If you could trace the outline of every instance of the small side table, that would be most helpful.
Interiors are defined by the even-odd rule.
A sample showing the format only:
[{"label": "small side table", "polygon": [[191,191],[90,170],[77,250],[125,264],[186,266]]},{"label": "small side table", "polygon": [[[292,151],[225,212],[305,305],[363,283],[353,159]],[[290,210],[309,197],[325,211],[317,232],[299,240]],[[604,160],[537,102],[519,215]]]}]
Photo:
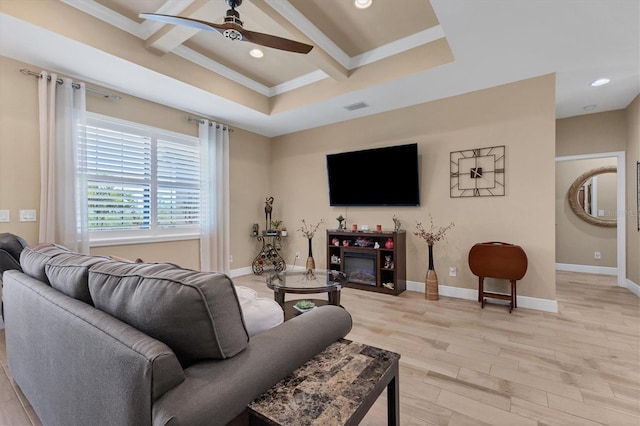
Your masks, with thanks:
[{"label": "small side table", "polygon": [[399,426],[399,354],[348,340],[341,339],[327,348],[255,400],[248,407],[251,425],[307,425],[314,424],[326,426],[351,425],[358,425],[385,388],[387,389],[387,425]]},{"label": "small side table", "polygon": [[262,246],[259,252],[252,262],[252,270],[254,274],[261,275],[266,270],[273,270],[278,272],[286,270],[286,262],[280,255],[278,251],[277,244],[282,237],[279,231],[275,234],[271,234],[263,233],[262,235],[252,236],[262,243]]},{"label": "small side table", "polygon": [[[526,273],[528,264],[527,257],[523,249],[519,246],[508,243],[500,242],[486,242],[476,244],[472,247],[469,253],[468,260],[470,268],[473,274],[479,277],[478,301],[483,309],[487,298],[499,299],[509,301],[509,313],[517,306],[516,281],[522,279]],[[489,292],[484,289],[484,278],[487,277],[509,280],[511,285],[511,294],[506,294]]]}]

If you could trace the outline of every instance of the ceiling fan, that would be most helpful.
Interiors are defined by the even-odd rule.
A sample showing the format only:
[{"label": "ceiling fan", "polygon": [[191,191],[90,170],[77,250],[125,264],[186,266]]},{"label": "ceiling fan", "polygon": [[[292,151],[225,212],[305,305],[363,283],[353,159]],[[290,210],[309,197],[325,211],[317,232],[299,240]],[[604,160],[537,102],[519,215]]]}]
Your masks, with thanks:
[{"label": "ceiling fan", "polygon": [[240,13],[235,9],[242,4],[242,0],[225,0],[230,8],[226,13],[223,24],[217,24],[192,18],[169,15],[146,13],[139,14],[140,18],[148,19],[170,24],[181,25],[204,30],[216,31],[229,39],[237,41],[247,41],[264,46],[286,51],[307,54],[314,46],[272,35],[250,31],[243,28],[243,23],[240,19]]}]

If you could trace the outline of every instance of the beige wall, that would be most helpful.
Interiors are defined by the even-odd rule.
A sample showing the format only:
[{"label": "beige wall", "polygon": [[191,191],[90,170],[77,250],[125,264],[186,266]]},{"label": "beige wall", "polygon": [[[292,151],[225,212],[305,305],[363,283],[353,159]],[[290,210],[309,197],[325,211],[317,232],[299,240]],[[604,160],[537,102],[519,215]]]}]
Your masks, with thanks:
[{"label": "beige wall", "polygon": [[640,95],[635,99],[626,110],[627,126],[627,138],[628,136],[626,155],[627,181],[626,179],[627,195],[627,262],[627,278],[636,284],[640,286],[640,233],[637,220],[638,184],[636,180],[636,164],[640,159]]},{"label": "beige wall", "polygon": [[589,154],[605,152],[625,151],[627,146],[627,118],[624,110],[617,110],[608,112],[592,114],[557,120],[556,131],[556,156],[563,156]]},{"label": "beige wall", "polygon": [[626,250],[627,278],[639,285],[640,269],[639,263],[640,253],[640,235],[637,230],[636,214],[636,162],[640,157],[640,110],[638,96],[626,109],[587,115],[557,120],[556,141],[556,156],[563,156],[600,153],[606,152],[625,151],[626,165],[626,219],[627,223],[626,244]]},{"label": "beige wall", "polygon": [[[11,223],[0,223],[0,232],[10,232],[22,236],[31,244],[38,243],[38,222],[18,222],[19,209],[39,209],[39,154],[37,98],[37,81],[34,77],[24,76],[18,71],[23,68],[39,71],[37,67],[0,56],[0,153],[0,209],[8,209],[11,213]],[[243,130],[235,130],[230,137],[231,235],[231,252],[234,257],[233,267],[249,266],[257,248],[256,243],[249,236],[251,224],[261,217],[264,198],[270,186],[269,174],[270,154],[269,139]],[[87,109],[90,111],[190,135],[197,136],[197,125],[186,120],[186,112],[177,110],[123,94],[120,101],[87,94]],[[132,258],[139,257],[149,261],[170,261],[189,268],[200,269],[199,244],[197,240],[93,248],[91,253]]]},{"label": "beige wall", "polygon": [[[456,222],[445,242],[437,243],[435,249],[435,264],[441,284],[477,290],[477,278],[470,273],[467,261],[468,252],[473,244],[483,241],[504,241],[522,245],[529,260],[528,272],[517,288],[520,295],[555,300],[554,190],[555,124],[555,78],[549,75],[541,77],[394,111],[274,138],[272,156],[272,191],[283,210],[280,215],[291,230],[299,227],[301,219],[315,221],[324,218],[328,228],[335,228],[340,214],[347,217],[347,223],[375,225],[382,224],[385,229],[393,228],[392,215],[398,215],[407,231],[407,258],[408,281],[425,282],[427,245],[412,234],[416,223],[428,221],[431,213],[437,226]],[[421,178],[421,207],[334,208],[329,206],[325,160],[325,154],[386,145],[417,142],[419,147]],[[458,199],[449,198],[449,155],[451,151],[497,145],[506,145],[506,196]],[[286,243],[285,251],[289,264],[295,251],[306,252],[306,240],[294,231]],[[318,268],[325,268],[325,235],[323,231],[314,241],[314,252]],[[356,165],[353,173],[373,173],[364,165]],[[457,277],[448,277],[448,266],[457,266]]]},{"label": "beige wall", "polygon": [[[565,264],[607,267],[617,267],[617,247],[616,228],[607,228],[593,225],[582,220],[574,214],[569,205],[567,194],[570,187],[577,178],[584,173],[599,167],[616,165],[616,158],[609,158],[605,159],[597,159],[556,162],[556,262]],[[608,192],[614,195],[613,210],[616,210],[615,199],[617,188],[614,174],[600,175],[614,178],[610,183]],[[601,251],[601,260],[594,259],[594,251]],[[599,178],[598,189],[602,189],[603,183]]]}]

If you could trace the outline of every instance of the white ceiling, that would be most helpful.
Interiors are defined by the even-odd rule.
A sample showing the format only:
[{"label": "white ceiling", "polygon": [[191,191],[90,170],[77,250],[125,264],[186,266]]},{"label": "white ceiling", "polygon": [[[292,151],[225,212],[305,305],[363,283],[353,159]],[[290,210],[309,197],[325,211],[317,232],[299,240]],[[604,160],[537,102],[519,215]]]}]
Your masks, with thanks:
[{"label": "white ceiling", "polygon": [[[0,54],[98,85],[215,119],[270,137],[452,96],[556,72],[556,116],[562,118],[585,114],[585,106],[596,105],[589,113],[625,108],[640,92],[640,1],[633,0],[430,0],[438,22],[429,21],[428,27],[412,26],[414,34],[386,38],[383,44],[361,53],[356,42],[346,43],[335,34],[324,34],[319,28],[331,28],[331,18],[357,28],[358,15],[348,14],[319,17],[318,8],[325,4],[320,0],[248,0],[238,8],[247,29],[270,32],[278,31],[278,35],[314,44],[313,55],[282,54],[272,65],[291,67],[291,72],[267,76],[267,68],[250,67],[224,55],[225,44],[206,41],[217,34],[194,34],[174,47],[171,52],[241,85],[274,105],[284,96],[288,99],[307,98],[306,102],[295,101],[287,108],[265,111],[215,90],[204,89],[200,82],[192,79],[171,77],[171,73],[124,59],[76,37],[72,37],[4,6],[16,0],[3,0],[0,4]],[[63,0],[64,4],[81,10],[88,21],[96,17],[144,40],[163,29],[161,24],[134,20],[116,7],[120,0]],[[424,66],[416,55],[415,65],[399,52],[422,52],[444,37],[454,59]],[[144,8],[158,3],[178,14],[185,4],[212,6],[203,0],[145,0]],[[317,84],[342,88],[330,93],[310,95]],[[593,88],[588,83],[600,77],[611,78],[611,84]],[[408,3],[422,7],[427,0],[406,0],[394,3],[397,9]],[[370,107],[349,112],[343,107],[362,101]],[[393,32],[395,28],[382,22],[371,31]],[[369,82],[363,83],[356,71],[370,72]],[[304,1],[312,2],[315,7],[302,7]],[[295,8],[294,3],[306,11],[307,17]],[[287,81],[277,81],[277,75],[286,75]],[[392,0],[374,0],[374,6]],[[218,15],[205,20],[220,22]],[[398,74],[389,75],[396,63]]]}]

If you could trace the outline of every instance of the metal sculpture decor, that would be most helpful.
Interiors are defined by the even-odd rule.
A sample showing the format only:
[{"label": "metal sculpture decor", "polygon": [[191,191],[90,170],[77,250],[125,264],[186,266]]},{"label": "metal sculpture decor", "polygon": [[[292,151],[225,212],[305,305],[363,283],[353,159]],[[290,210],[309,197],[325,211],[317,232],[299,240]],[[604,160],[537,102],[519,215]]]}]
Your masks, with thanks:
[{"label": "metal sculpture decor", "polygon": [[267,230],[271,229],[270,227],[272,220],[272,216],[274,197],[267,197],[265,203],[265,209],[264,207],[265,215],[265,230]]}]

